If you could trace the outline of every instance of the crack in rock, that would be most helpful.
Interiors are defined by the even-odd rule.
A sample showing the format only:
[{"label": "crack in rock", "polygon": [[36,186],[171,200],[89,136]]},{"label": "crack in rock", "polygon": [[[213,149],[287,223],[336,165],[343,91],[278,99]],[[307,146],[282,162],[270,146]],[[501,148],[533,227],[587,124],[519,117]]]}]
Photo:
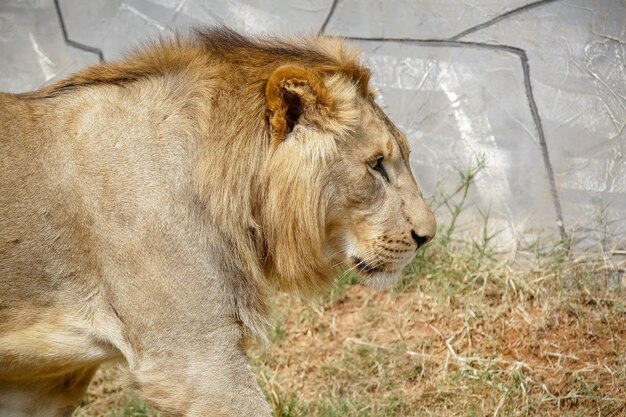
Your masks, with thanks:
[{"label": "crack in rock", "polygon": [[558,1],[559,0],[541,0],[536,2],[524,5],[517,8],[504,13],[478,25],[472,27],[463,31],[456,35],[448,39],[452,41],[458,40],[463,37],[468,35],[479,31],[509,18],[513,16],[527,11],[534,8]]},{"label": "crack in rock", "polygon": [[327,26],[335,12],[337,6],[339,2],[339,0],[333,0],[329,12],[320,29],[319,32],[320,35],[324,34]]},{"label": "crack in rock", "polygon": [[104,62],[104,58],[102,50],[100,48],[94,47],[77,42],[69,39],[62,12],[61,8],[59,4],[59,0],[54,0],[54,4],[59,20],[59,22],[63,37],[66,44],[71,47],[95,54],[98,56],[99,62]]}]

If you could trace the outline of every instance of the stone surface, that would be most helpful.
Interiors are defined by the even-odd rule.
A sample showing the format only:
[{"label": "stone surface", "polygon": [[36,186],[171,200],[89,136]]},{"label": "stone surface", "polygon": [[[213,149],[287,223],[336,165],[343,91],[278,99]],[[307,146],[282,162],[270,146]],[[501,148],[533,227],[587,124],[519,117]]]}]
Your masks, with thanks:
[{"label": "stone surface", "polygon": [[0,91],[15,92],[21,92],[36,88],[89,64],[97,62],[97,57],[89,53],[69,47],[65,44],[57,13],[52,0],[30,1],[11,1],[5,0],[0,3]]},{"label": "stone surface", "polygon": [[607,233],[613,242],[626,246],[626,116],[626,3],[618,0],[567,0],[544,5],[470,35],[463,40],[511,45],[524,49],[528,56],[533,87],[544,128],[566,226],[584,246],[594,248],[601,234]]},{"label": "stone surface", "polygon": [[66,18],[69,38],[76,41],[100,48],[103,52],[105,59],[116,59],[122,56],[124,52],[148,40],[175,33],[184,33],[196,26],[224,24],[237,30],[253,34],[274,33],[272,34],[317,33],[330,9],[331,0],[278,2],[267,0],[228,1],[188,0],[95,0],[88,2],[81,0],[60,0],[61,9]]},{"label": "stone surface", "polygon": [[[487,214],[499,243],[511,247],[521,240],[543,233],[558,237],[560,220],[583,249],[626,247],[626,41],[626,3],[622,0],[559,0],[534,2],[527,0],[294,0],[282,2],[259,0],[57,0],[68,33],[65,40],[54,0],[5,0],[0,3],[0,91],[19,92],[36,88],[97,60],[99,50],[106,60],[116,59],[147,40],[188,31],[192,26],[221,23],[251,34],[317,33],[322,27],[327,34],[384,40],[358,42],[373,73],[373,83],[381,93],[379,100],[410,139],[413,150],[410,161],[426,194],[438,202],[457,188],[459,174],[481,160],[485,164],[468,194],[467,209],[461,217],[460,231],[471,236],[483,233],[480,224]],[[546,148],[542,148],[537,123],[543,125]],[[550,189],[550,172],[554,173],[557,196]],[[530,112],[533,96],[538,110],[539,120]],[[441,205],[437,215],[446,217],[446,205]],[[528,57],[528,73],[524,73],[523,58]],[[557,201],[562,207],[561,217],[555,209]],[[530,87],[524,81],[529,73]],[[547,148],[549,163],[543,157]]]},{"label": "stone surface", "polygon": [[327,33],[347,36],[393,38],[434,39],[447,39],[470,28],[510,11],[533,2],[532,0],[473,0],[469,1],[457,0],[395,0],[391,1],[379,0],[357,0],[349,1],[338,1],[337,9],[327,27]]}]

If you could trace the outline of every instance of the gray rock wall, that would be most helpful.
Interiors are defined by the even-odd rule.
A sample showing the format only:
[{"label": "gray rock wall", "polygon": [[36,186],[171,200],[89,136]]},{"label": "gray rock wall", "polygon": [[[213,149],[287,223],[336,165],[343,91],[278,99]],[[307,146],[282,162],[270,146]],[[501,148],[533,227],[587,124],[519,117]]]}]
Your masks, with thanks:
[{"label": "gray rock wall", "polygon": [[61,77],[85,65],[121,57],[123,52],[159,35],[183,33],[195,25],[222,23],[250,34],[323,33],[348,37],[364,51],[363,59],[373,69],[373,83],[380,92],[381,102],[412,143],[411,163],[425,194],[434,197],[441,219],[450,214],[442,199],[454,192],[459,184],[459,173],[481,162],[485,163],[472,186],[457,230],[466,237],[479,236],[485,216],[501,247],[511,248],[539,237],[557,239],[564,234],[573,236],[581,250],[626,249],[626,0],[352,0],[296,0],[280,2],[265,0],[20,0],[0,1],[0,90],[18,92],[36,88]]}]

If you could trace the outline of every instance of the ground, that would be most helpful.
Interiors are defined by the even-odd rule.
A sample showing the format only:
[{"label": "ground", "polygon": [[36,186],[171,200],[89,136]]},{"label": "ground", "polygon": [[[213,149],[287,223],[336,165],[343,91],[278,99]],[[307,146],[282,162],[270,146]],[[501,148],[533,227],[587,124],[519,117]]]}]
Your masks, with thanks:
[{"label": "ground", "polygon": [[[626,416],[626,313],[622,269],[605,261],[607,254],[572,255],[563,242],[553,248],[515,259],[493,256],[482,244],[454,242],[443,232],[438,240],[419,253],[396,288],[377,293],[359,284],[354,277],[346,273],[326,295],[309,301],[282,294],[276,297],[271,347],[251,346],[249,355],[276,417],[384,416]],[[115,416],[140,417],[157,415],[123,389],[119,369],[108,367],[99,372],[76,416]]]}]

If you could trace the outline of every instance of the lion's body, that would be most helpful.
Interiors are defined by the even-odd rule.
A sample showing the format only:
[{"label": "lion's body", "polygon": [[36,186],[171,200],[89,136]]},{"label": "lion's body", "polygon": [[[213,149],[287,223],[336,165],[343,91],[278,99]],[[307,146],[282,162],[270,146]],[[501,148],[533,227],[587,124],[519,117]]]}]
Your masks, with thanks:
[{"label": "lion's body", "polygon": [[[270,416],[269,410],[240,349],[243,335],[261,336],[267,312],[265,302],[269,287],[311,290],[332,280],[332,265],[324,252],[342,245],[332,233],[336,217],[318,213],[333,208],[326,195],[308,195],[328,182],[313,172],[323,165],[305,167],[293,155],[306,147],[310,154],[301,160],[321,161],[339,146],[284,143],[273,149],[274,133],[286,128],[289,121],[268,130],[264,87],[279,64],[297,64],[329,73],[325,81],[334,104],[333,119],[323,126],[327,139],[354,130],[355,109],[347,104],[364,99],[367,90],[365,73],[354,63],[354,55],[335,40],[313,41],[307,44],[255,43],[230,32],[217,30],[200,36],[200,41],[165,43],[122,63],[91,68],[53,86],[22,95],[0,94],[0,415],[35,416],[70,414],[100,362],[119,359],[127,362],[135,389],[167,414],[193,416]],[[313,114],[306,123],[320,127]]]}]

